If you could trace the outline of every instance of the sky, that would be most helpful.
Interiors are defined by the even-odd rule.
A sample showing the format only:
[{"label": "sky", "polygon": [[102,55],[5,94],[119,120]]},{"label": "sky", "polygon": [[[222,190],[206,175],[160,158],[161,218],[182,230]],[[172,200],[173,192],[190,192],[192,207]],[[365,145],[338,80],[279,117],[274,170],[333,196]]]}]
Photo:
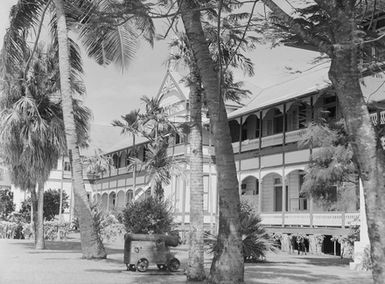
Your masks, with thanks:
[{"label": "sky", "polygon": [[[134,59],[125,72],[114,66],[103,67],[98,65],[86,57],[83,51],[85,75],[84,79],[87,90],[87,96],[84,103],[93,111],[93,123],[107,125],[111,123],[114,118],[119,120],[120,116],[140,107],[141,103],[140,99],[143,95],[156,97],[167,68],[165,62],[168,55],[168,43],[170,39],[160,41],[156,41],[152,49],[147,43],[142,42]],[[292,76],[298,76],[295,71],[303,71],[308,69],[319,54],[312,52],[283,46],[271,48],[271,44],[257,46],[248,56],[254,61],[255,77],[244,77],[242,73],[237,74],[237,79],[246,82],[245,86],[253,91],[287,80]],[[0,35],[1,43],[9,23],[9,16],[10,7],[18,1],[15,0],[0,0]]]}]

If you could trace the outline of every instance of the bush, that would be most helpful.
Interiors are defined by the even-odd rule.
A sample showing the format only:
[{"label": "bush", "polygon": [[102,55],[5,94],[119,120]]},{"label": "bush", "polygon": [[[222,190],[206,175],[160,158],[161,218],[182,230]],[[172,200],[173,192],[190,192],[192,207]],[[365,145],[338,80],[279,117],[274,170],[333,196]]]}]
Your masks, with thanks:
[{"label": "bush", "polygon": [[[242,244],[243,254],[246,262],[254,262],[263,259],[268,251],[273,251],[275,247],[274,246],[274,239],[268,234],[264,228],[261,223],[261,219],[258,215],[254,213],[252,209],[247,203],[242,201],[241,203],[240,222],[240,230],[242,237]],[[217,243],[217,237],[210,234],[207,235],[208,239],[206,241],[209,246],[210,251],[214,253],[218,251]]]},{"label": "bush", "polygon": [[131,233],[144,234],[163,234],[172,232],[173,219],[173,215],[171,211],[171,207],[167,201],[149,197],[148,198],[130,203],[127,206],[123,211],[123,223],[127,232]]},{"label": "bush", "polygon": [[52,221],[45,221],[44,224],[44,239],[49,240],[55,240],[58,238],[58,234],[60,234],[60,239],[66,239],[68,234],[70,231],[70,223],[68,222],[60,222],[56,219]]},{"label": "bush", "polygon": [[[43,218],[49,221],[54,220],[55,216],[59,214],[60,202],[60,191],[56,190],[48,189],[50,190],[44,191]],[[29,222],[31,218],[31,197],[23,201],[19,213],[21,213],[25,222]],[[62,214],[66,208],[69,208],[68,195],[63,190],[62,195]]]},{"label": "bush", "polygon": [[102,221],[100,225],[100,233],[103,240],[112,241],[118,238],[123,238],[125,233],[126,233],[125,226],[121,223],[119,221],[114,214],[108,214],[104,215]]},{"label": "bush", "polygon": [[29,223],[23,223],[22,233],[25,239],[30,239],[34,238],[34,232],[31,224]]},{"label": "bush", "polygon": [[15,222],[5,221],[0,221],[0,238],[13,239],[15,238],[19,223]]},{"label": "bush", "polygon": [[10,213],[12,213],[15,209],[15,205],[13,202],[13,193],[10,188],[0,188],[0,219],[6,219]]}]

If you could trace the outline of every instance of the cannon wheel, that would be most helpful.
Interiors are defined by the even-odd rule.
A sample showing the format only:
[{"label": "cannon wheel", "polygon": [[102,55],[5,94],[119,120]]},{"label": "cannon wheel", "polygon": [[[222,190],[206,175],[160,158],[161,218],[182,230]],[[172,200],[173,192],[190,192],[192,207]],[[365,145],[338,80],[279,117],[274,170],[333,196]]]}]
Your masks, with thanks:
[{"label": "cannon wheel", "polygon": [[167,265],[165,264],[157,264],[158,269],[162,271],[167,270]]},{"label": "cannon wheel", "polygon": [[178,271],[178,270],[180,266],[180,262],[177,258],[173,258],[171,259],[170,259],[167,266],[168,266],[169,271],[174,272]]},{"label": "cannon wheel", "polygon": [[136,266],[133,264],[126,264],[127,268],[127,271],[136,271]]},{"label": "cannon wheel", "polygon": [[147,269],[149,265],[149,261],[145,258],[141,258],[137,263],[136,267],[139,272],[143,272],[147,271]]}]

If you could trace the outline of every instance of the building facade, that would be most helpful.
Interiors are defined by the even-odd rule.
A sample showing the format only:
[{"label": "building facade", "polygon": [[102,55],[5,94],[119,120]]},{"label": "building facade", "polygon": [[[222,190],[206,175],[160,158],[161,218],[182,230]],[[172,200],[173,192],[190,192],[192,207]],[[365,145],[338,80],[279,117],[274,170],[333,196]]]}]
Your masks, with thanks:
[{"label": "building facade", "polygon": [[[233,104],[227,106],[228,117],[239,182],[239,195],[262,217],[262,222],[272,233],[287,234],[328,235],[330,240],[332,236],[348,234],[349,226],[359,224],[359,197],[355,189],[340,197],[336,192],[336,204],[343,198],[347,199],[336,210],[330,211],[319,202],[301,193],[301,187],[309,160],[312,154],[319,150],[316,147],[312,149],[300,147],[298,143],[307,126],[313,121],[321,118],[325,120],[337,120],[342,118],[340,107],[327,76],[328,68],[320,68],[299,75],[285,82],[263,89],[258,93],[254,93],[244,106]],[[130,201],[139,199],[151,194],[149,177],[145,172],[130,166],[130,158],[132,151],[136,152],[140,160],[145,160],[147,140],[142,137],[124,136],[108,140],[105,152],[113,161],[109,169],[97,175],[90,175],[84,170],[85,186],[90,198],[98,202],[104,211],[120,210]],[[218,202],[216,186],[216,173],[214,148],[212,144],[211,127],[204,111],[203,113],[204,199],[204,221],[206,230],[215,232],[218,218]],[[162,96],[162,105],[168,109],[170,119],[179,122],[188,120],[189,109],[188,90],[181,82],[178,75],[168,71],[162,83],[158,96]],[[170,185],[165,186],[165,196],[170,202],[174,211],[176,221],[182,230],[188,229],[190,208],[189,199],[190,193],[188,164],[184,164],[184,174],[172,176]],[[62,188],[72,199],[69,161],[64,158],[58,164],[44,187],[54,189]],[[385,100],[385,87],[382,79],[374,76],[368,76],[362,80],[362,90],[368,102]],[[187,137],[175,136],[171,140],[168,154],[188,160],[190,149]],[[385,111],[380,112],[372,110],[371,118],[374,124],[385,124]],[[66,219],[70,220],[73,215],[72,209],[67,211]],[[108,135],[106,131],[101,131],[102,136]]]}]

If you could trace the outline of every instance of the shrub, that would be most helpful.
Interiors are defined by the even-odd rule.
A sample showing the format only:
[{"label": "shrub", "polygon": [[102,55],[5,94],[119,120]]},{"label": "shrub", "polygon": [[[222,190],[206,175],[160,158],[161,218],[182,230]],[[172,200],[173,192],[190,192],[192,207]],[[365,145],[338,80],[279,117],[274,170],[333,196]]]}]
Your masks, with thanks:
[{"label": "shrub", "polygon": [[[274,243],[274,239],[268,234],[264,228],[261,223],[261,219],[259,215],[255,214],[250,206],[246,202],[241,202],[240,223],[240,230],[242,237],[242,244],[243,254],[246,262],[254,262],[264,258],[267,252],[275,250]],[[217,244],[217,237],[210,234],[207,235],[208,238],[206,242],[208,243],[210,251],[215,253],[218,249]]]},{"label": "shrub", "polygon": [[131,233],[154,234],[159,234],[170,233],[172,229],[173,221],[173,216],[171,211],[171,207],[167,201],[149,197],[148,198],[129,203],[123,211],[123,223],[127,232]]},{"label": "shrub", "polygon": [[67,222],[63,223],[55,219],[56,220],[50,221],[48,221],[44,222],[44,239],[49,240],[55,240],[58,238],[58,234],[60,231],[60,239],[66,239],[68,234],[70,230],[70,223]]},{"label": "shrub", "polygon": [[349,231],[347,235],[339,235],[333,236],[331,240],[333,241],[337,241],[341,246],[341,258],[352,258],[354,253],[354,242],[359,240],[359,236],[360,232],[359,226],[350,226]]},{"label": "shrub", "polygon": [[[60,190],[55,190],[50,189],[44,192],[43,215],[45,219],[49,221],[54,219],[57,214],[58,216],[60,205]],[[23,201],[19,213],[21,213],[25,222],[29,222],[31,217],[31,197]],[[62,214],[66,208],[69,208],[68,195],[63,190],[62,195]]]},{"label": "shrub", "polygon": [[23,225],[22,234],[23,234],[25,239],[30,239],[34,238],[34,232],[31,224],[29,223],[23,223]]},{"label": "shrub", "polygon": [[13,193],[10,188],[0,188],[0,219],[6,219],[10,213],[12,213],[15,209],[15,205],[13,202]]},{"label": "shrub", "polygon": [[368,247],[365,247],[363,256],[362,260],[362,264],[363,270],[368,271],[368,270],[372,270],[373,266],[373,262],[372,262],[370,250],[370,246],[366,246]]}]

